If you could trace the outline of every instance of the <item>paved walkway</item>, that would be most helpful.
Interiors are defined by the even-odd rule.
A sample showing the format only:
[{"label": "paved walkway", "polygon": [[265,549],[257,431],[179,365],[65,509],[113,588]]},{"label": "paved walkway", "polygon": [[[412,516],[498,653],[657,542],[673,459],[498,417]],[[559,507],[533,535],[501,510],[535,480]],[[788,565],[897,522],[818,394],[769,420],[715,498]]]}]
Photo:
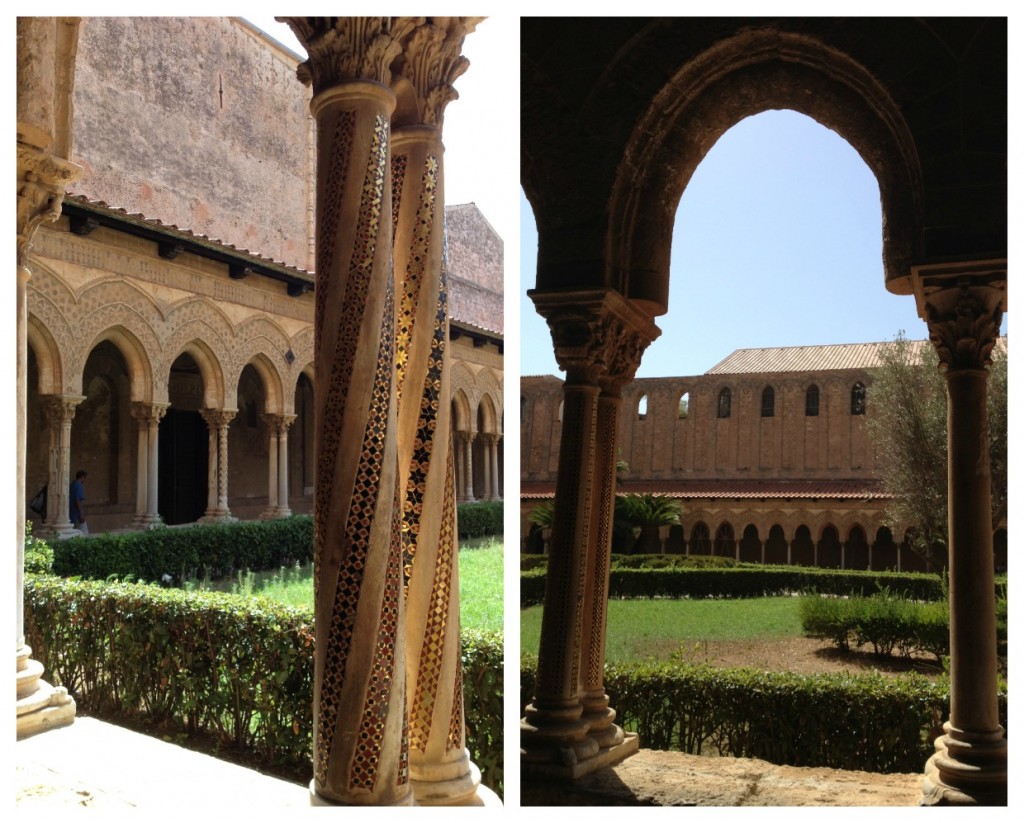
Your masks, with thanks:
[{"label": "paved walkway", "polygon": [[44,820],[63,819],[63,813],[73,808],[90,808],[112,813],[135,811],[153,812],[161,821],[171,808],[179,819],[187,819],[188,813],[203,813],[197,820],[208,820],[211,813],[222,812],[231,816],[224,819],[242,819],[246,811],[263,813],[310,806],[308,789],[205,755],[91,718],[79,717],[70,726],[54,729],[17,742],[13,748],[17,815],[20,820],[32,815]]}]

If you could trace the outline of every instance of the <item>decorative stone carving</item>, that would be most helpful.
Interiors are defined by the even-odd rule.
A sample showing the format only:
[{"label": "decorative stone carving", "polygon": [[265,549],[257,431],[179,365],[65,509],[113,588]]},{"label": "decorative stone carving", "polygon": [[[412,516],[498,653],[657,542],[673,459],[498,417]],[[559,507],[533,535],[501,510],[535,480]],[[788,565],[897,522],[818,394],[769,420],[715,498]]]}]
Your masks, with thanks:
[{"label": "decorative stone carving", "polygon": [[969,280],[963,280],[954,288],[939,290],[926,295],[925,302],[930,340],[935,347],[942,365],[949,370],[986,368],[991,362],[991,353],[998,338],[1002,317],[1003,292],[991,286],[973,287]]},{"label": "decorative stone carving", "polygon": [[32,239],[38,226],[45,221],[55,221],[59,218],[64,194],[67,188],[82,172],[82,168],[66,160],[19,143],[17,149],[17,253],[19,266],[26,266],[26,257],[31,247]]}]

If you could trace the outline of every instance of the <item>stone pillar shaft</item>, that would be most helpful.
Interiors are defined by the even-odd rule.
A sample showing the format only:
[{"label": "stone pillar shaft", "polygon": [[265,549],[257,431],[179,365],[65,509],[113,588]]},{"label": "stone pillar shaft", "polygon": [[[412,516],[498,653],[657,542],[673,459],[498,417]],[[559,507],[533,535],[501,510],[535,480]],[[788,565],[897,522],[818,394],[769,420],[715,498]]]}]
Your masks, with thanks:
[{"label": "stone pillar shaft", "polygon": [[166,413],[169,404],[156,404],[144,402],[132,402],[131,407],[131,414],[138,422],[138,432],[137,489],[136,516],[133,522],[134,527],[141,529],[151,528],[160,521],[158,510],[159,460],[159,423]]},{"label": "stone pillar shaft", "polygon": [[48,499],[48,532],[54,536],[78,534],[70,522],[69,503],[69,490],[71,482],[70,451],[71,427],[77,406],[85,400],[84,396],[53,395],[45,398],[45,410],[49,424],[50,444],[49,461],[50,465]]},{"label": "stone pillar shaft", "polygon": [[926,765],[922,801],[927,804],[978,805],[1004,805],[1007,801],[1007,744],[998,714],[996,632],[987,397],[987,366],[998,334],[1005,283],[983,285],[970,278],[964,278],[924,295],[930,337],[946,373],[947,395],[950,647],[950,717],[935,744],[936,752]]},{"label": "stone pillar shaft", "polygon": [[474,494],[473,471],[473,445],[474,441],[478,435],[472,432],[467,432],[464,443],[465,487],[465,502],[473,502],[477,499]]},{"label": "stone pillar shaft", "polygon": [[292,514],[289,504],[289,496],[288,473],[289,469],[288,448],[288,429],[295,419],[296,415],[282,415],[278,433],[277,488],[277,516],[286,517]]},{"label": "stone pillar shaft", "polygon": [[500,434],[493,434],[491,442],[491,456],[492,478],[492,499],[498,500],[501,499],[501,494],[500,475],[498,455],[498,443],[500,438]]}]

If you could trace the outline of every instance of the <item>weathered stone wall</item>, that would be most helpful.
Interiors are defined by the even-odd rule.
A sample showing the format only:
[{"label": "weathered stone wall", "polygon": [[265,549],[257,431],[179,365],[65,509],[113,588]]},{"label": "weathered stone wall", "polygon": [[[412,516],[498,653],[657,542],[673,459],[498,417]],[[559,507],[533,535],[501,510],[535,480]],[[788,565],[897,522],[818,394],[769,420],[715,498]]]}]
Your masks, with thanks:
[{"label": "weathered stone wall", "polygon": [[308,92],[295,77],[295,60],[237,20],[228,18],[87,18],[82,20],[74,91],[75,143],[72,159],[86,170],[71,191],[301,268],[311,269],[310,232],[312,134]]},{"label": "weathered stone wall", "polygon": [[453,318],[492,332],[503,334],[503,242],[476,206],[470,204],[447,206],[445,214],[448,237],[448,270],[451,283],[451,313]]},{"label": "weathered stone wall", "polygon": [[[870,411],[870,373],[861,369],[829,371],[637,379],[624,389],[619,432],[620,458],[630,466],[625,478],[635,480],[875,479],[874,449],[864,426]],[[549,377],[523,377],[521,384],[523,406],[521,468],[524,479],[542,481],[555,479],[560,428],[561,379]],[[858,381],[867,387],[867,415],[851,415],[851,390]],[[819,415],[805,416],[806,390],[814,383],[820,391]],[[761,416],[762,392],[768,385],[774,389],[774,416]],[[718,418],[718,394],[727,387],[731,393],[731,412],[728,418]],[[679,417],[680,398],[690,395],[686,417]],[[646,412],[641,414],[641,398],[646,398]]]}]

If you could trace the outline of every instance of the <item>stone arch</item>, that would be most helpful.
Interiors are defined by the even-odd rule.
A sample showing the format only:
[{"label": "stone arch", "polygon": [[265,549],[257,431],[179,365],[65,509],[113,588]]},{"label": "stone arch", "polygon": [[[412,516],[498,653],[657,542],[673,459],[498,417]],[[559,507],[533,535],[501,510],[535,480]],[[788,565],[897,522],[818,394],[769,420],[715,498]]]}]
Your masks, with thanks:
[{"label": "stone arch", "polygon": [[[136,285],[123,281],[105,279],[84,289],[79,297],[81,313],[76,321],[74,351],[69,353],[67,360],[69,380],[75,393],[81,393],[81,376],[89,351],[101,340],[108,329],[119,328],[125,335],[119,347],[131,366],[147,363],[150,376],[161,349],[160,337],[157,331],[163,322],[163,315],[154,300]],[[142,399],[137,397],[133,379],[132,399]],[[148,384],[142,395],[150,392]],[[129,360],[136,352],[135,363]]]},{"label": "stone arch", "polygon": [[829,522],[821,528],[819,535],[817,558],[817,565],[824,568],[841,568],[841,548],[839,530],[834,523]]},{"label": "stone arch", "polygon": [[[293,371],[286,357],[286,353],[291,350],[288,337],[279,324],[266,317],[253,317],[239,325],[236,334],[239,341],[232,350],[235,358],[232,364],[232,371],[237,377],[245,365],[253,362],[255,358],[260,357],[265,367],[273,371],[273,375],[276,379],[276,395],[280,400],[272,400],[270,395],[272,376],[261,374],[268,389],[268,410],[277,413],[292,413],[292,403],[289,399],[289,393],[284,391],[285,377]],[[299,378],[295,375],[294,382]]]},{"label": "stone arch", "polygon": [[718,556],[735,558],[736,546],[735,532],[731,523],[727,520],[723,520],[719,525],[716,531],[713,549],[713,554]]},{"label": "stone arch", "polygon": [[791,544],[791,561],[793,565],[813,566],[815,553],[814,544],[811,534],[810,528],[802,522],[796,529]]},{"label": "stone arch", "polygon": [[476,378],[473,372],[467,364],[461,361],[457,361],[451,364],[450,374],[451,394],[453,399],[457,393],[461,392],[468,404],[469,409],[475,408],[477,400],[476,385]]},{"label": "stone arch", "polygon": [[899,566],[898,546],[894,539],[892,530],[886,526],[880,526],[877,530],[871,553],[871,569],[876,571],[897,570]]},{"label": "stone arch", "polygon": [[768,534],[765,544],[765,563],[778,564],[782,565],[787,564],[787,556],[788,546],[783,528],[779,523],[775,522],[768,528]]},{"label": "stone arch", "polygon": [[498,423],[495,406],[490,394],[485,393],[481,396],[477,405],[476,426],[476,430],[480,433],[489,433],[494,434],[498,433]]},{"label": "stone arch", "polygon": [[739,559],[744,562],[761,563],[762,545],[757,526],[751,522],[745,526],[739,545]]},{"label": "stone arch", "polygon": [[909,294],[908,274],[921,219],[921,174],[914,141],[897,105],[871,73],[850,58],[813,37],[798,33],[750,29],[721,40],[696,58],[687,59],[652,98],[645,112],[637,121],[618,168],[612,193],[605,247],[609,270],[617,275],[619,291],[654,315],[667,312],[670,248],[676,206],[694,171],[720,136],[743,118],[771,109],[793,109],[841,135],[860,155],[879,183],[883,216],[883,259],[889,289]]},{"label": "stone arch", "polygon": [[[142,344],[132,332],[122,326],[115,326],[100,332],[85,348],[86,359],[95,347],[106,340],[116,347],[125,361],[128,372],[131,401],[153,401],[153,376],[151,360]],[[81,384],[83,374],[79,374],[75,379]],[[84,371],[85,359],[81,363]]]},{"label": "stone arch", "polygon": [[689,530],[690,538],[687,544],[689,555],[710,555],[712,552],[710,534],[707,524],[702,520],[697,520]]},{"label": "stone arch", "polygon": [[503,390],[501,381],[497,376],[494,371],[488,368],[483,368],[476,375],[475,384],[478,401],[485,394],[490,395],[493,404],[496,417],[500,423],[503,413]]},{"label": "stone arch", "polygon": [[[229,408],[226,404],[227,393],[225,387],[225,379],[221,362],[208,344],[203,339],[193,338],[185,343],[177,350],[172,352],[173,356],[166,358],[166,370],[159,375],[163,383],[164,396],[163,403],[167,401],[167,383],[171,367],[179,355],[187,353],[193,358],[199,368],[203,383],[203,408],[220,409]],[[231,400],[235,399],[235,388],[231,388]]]},{"label": "stone arch", "polygon": [[57,343],[50,331],[35,315],[29,314],[27,326],[27,341],[35,356],[38,378],[38,393],[45,395],[63,393],[63,366],[61,352]]},{"label": "stone arch", "polygon": [[242,370],[248,365],[252,366],[258,374],[262,383],[265,394],[266,406],[263,413],[284,414],[293,413],[294,395],[289,399],[284,393],[282,380],[277,364],[273,362],[269,356],[262,352],[252,356],[239,366],[232,380],[236,387],[241,377]]},{"label": "stone arch", "polygon": [[466,393],[462,388],[452,391],[452,432],[469,432],[472,430],[473,420],[471,405]]},{"label": "stone arch", "polygon": [[866,529],[859,523],[855,522],[848,529],[846,543],[844,549],[844,568],[858,570],[866,570],[870,567],[869,548]]}]

